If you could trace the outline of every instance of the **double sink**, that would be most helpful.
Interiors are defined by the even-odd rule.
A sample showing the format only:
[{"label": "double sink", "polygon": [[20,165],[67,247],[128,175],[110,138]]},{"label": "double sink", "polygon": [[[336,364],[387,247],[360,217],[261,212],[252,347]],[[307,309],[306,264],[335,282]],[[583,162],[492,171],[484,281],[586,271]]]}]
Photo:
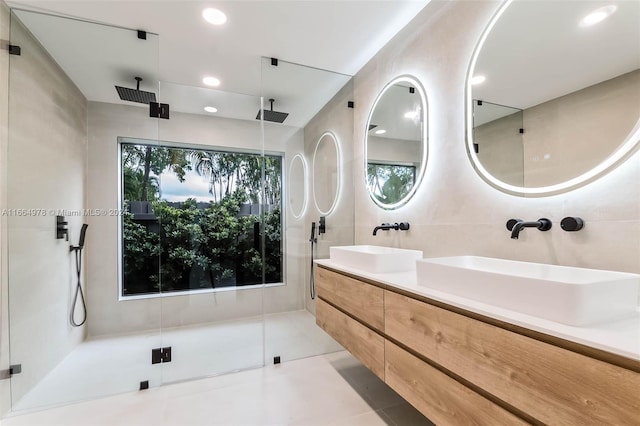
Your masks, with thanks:
[{"label": "double sink", "polygon": [[422,251],[367,245],[330,247],[330,259],[332,263],[348,268],[378,274],[405,272],[414,272],[417,286],[451,294],[491,305],[573,326],[587,326],[637,315],[637,307],[640,284],[640,275],[628,273],[516,261],[474,256],[459,256],[424,259]]}]

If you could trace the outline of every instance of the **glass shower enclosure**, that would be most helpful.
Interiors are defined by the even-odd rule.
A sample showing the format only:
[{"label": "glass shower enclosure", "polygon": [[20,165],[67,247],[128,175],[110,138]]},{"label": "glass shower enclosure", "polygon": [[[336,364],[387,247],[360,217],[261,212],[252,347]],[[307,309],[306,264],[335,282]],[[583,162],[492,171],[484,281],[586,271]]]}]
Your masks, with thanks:
[{"label": "glass shower enclosure", "polygon": [[[272,364],[342,349],[316,325],[310,290],[310,224],[320,219],[312,201],[313,150],[321,133],[329,129],[340,135],[343,182],[333,211],[324,213],[329,232],[320,236],[317,257],[327,257],[329,245],[353,243],[353,206],[349,202],[352,113],[346,102],[353,98],[350,77],[270,58],[258,58],[252,71],[256,83],[237,93],[163,81],[159,58],[162,52],[159,35],[25,10],[11,10],[11,44],[21,46],[22,55],[9,57],[9,130],[6,179],[10,362],[23,370],[11,378],[12,410],[17,411],[63,404]],[[83,245],[80,236],[84,224],[88,225]]]}]

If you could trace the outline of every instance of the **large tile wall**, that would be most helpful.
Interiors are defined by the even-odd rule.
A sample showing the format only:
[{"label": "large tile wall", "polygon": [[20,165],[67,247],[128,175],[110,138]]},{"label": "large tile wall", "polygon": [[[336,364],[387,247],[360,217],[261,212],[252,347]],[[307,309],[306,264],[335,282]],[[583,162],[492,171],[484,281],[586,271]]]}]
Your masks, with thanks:
[{"label": "large tile wall", "polygon": [[[467,156],[465,145],[465,83],[471,56],[480,35],[499,5],[498,1],[433,1],[368,63],[354,77],[355,110],[354,141],[355,241],[359,244],[373,244],[422,249],[426,257],[461,255],[478,255],[537,262],[640,273],[640,152],[636,154],[607,175],[581,188],[563,194],[540,198],[523,198],[502,193],[485,183],[474,170]],[[425,178],[414,198],[403,207],[394,211],[383,211],[372,202],[365,187],[363,166],[364,134],[367,118],[375,97],[388,81],[401,74],[410,74],[419,79],[425,87],[428,97],[429,153]],[[554,223],[553,229],[546,233],[526,229],[517,240],[511,240],[504,224],[510,218],[535,219],[549,217]],[[372,236],[370,231],[381,222],[410,221],[411,229],[407,232],[390,232]],[[586,221],[585,229],[576,233],[568,233],[561,230],[559,223],[564,216],[580,216]]]}]

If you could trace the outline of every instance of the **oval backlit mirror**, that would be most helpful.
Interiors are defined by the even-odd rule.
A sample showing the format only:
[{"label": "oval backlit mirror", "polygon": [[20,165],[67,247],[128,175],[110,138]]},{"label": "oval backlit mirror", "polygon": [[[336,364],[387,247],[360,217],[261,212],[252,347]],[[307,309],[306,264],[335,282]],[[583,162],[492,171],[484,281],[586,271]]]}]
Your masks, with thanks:
[{"label": "oval backlit mirror", "polygon": [[377,205],[385,209],[395,209],[405,204],[415,193],[424,173],[427,155],[427,105],[426,94],[417,80],[409,76],[401,76],[388,83],[375,100],[367,122],[365,145],[365,178],[370,196]]},{"label": "oval backlit mirror", "polygon": [[621,1],[608,4],[584,1],[560,1],[556,2],[513,0],[504,3],[483,34],[473,55],[467,82],[467,151],[476,170],[491,185],[510,194],[524,196],[543,196],[565,192],[590,182],[616,167],[637,149],[640,131],[640,1]]},{"label": "oval backlit mirror", "polygon": [[327,215],[333,211],[337,202],[340,185],[340,159],[338,143],[336,138],[333,133],[326,131],[319,139],[316,145],[313,157],[313,192],[315,204],[319,212],[323,215]]},{"label": "oval backlit mirror", "polygon": [[301,154],[296,154],[293,158],[289,166],[288,183],[288,194],[289,206],[293,217],[297,219],[301,217],[306,208],[307,200],[306,182],[307,178],[307,168],[306,163]]}]

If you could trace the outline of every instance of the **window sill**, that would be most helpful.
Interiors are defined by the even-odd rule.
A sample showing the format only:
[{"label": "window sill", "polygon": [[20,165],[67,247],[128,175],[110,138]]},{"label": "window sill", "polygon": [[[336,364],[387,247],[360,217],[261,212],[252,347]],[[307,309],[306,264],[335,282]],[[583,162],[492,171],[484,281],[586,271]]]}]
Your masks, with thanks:
[{"label": "window sill", "polygon": [[262,288],[268,288],[284,286],[287,284],[283,282],[278,283],[259,284],[253,285],[235,287],[225,287],[204,289],[196,290],[182,291],[159,293],[124,296],[120,295],[118,301],[126,301],[148,299],[152,299],[168,297],[186,296],[189,297],[204,294],[223,292],[254,290]]}]

